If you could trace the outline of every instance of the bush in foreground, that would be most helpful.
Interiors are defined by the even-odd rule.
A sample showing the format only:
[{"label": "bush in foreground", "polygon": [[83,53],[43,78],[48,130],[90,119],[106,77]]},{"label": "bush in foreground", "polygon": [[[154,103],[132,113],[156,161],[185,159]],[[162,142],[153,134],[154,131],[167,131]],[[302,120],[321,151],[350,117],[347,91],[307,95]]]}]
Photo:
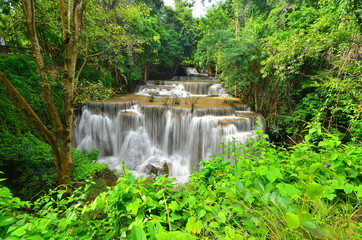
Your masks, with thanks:
[{"label": "bush in foreground", "polygon": [[143,239],[300,239],[330,238],[337,239],[358,239],[362,237],[361,205],[362,201],[361,168],[362,147],[352,145],[342,145],[335,136],[321,133],[320,129],[313,128],[303,142],[288,150],[275,147],[263,139],[255,140],[243,148],[237,145],[224,146],[223,154],[214,155],[211,161],[203,163],[200,173],[195,173],[187,185],[178,185],[163,176],[156,177],[151,184],[143,179],[137,179],[127,171],[118,179],[117,185],[102,193],[92,201],[87,201],[87,190],[91,185],[75,191],[72,196],[67,196],[67,189],[57,189],[33,203],[21,201],[13,197],[7,188],[2,187],[0,197],[0,237],[8,239]]}]

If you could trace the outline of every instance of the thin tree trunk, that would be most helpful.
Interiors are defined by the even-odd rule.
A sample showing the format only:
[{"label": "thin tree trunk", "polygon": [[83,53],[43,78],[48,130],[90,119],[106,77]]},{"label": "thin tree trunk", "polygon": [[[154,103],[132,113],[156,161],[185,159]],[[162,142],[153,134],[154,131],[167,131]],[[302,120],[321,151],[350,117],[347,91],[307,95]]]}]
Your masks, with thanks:
[{"label": "thin tree trunk", "polygon": [[[47,73],[43,58],[35,25],[35,15],[34,0],[22,0],[22,4],[24,12],[25,22],[31,44],[34,57],[36,63],[37,71],[40,77],[43,96],[47,111],[55,128],[54,133],[41,126],[45,126],[37,116],[34,111],[29,115],[38,128],[44,138],[50,145],[52,149],[59,184],[66,183],[71,180],[71,169],[73,164],[71,157],[71,147],[73,120],[75,84],[74,83],[76,64],[78,53],[81,28],[82,24],[83,10],[83,0],[74,0],[72,12],[69,12],[70,6],[70,1],[68,1],[67,13],[65,13],[65,5],[64,0],[60,0],[60,13],[62,24],[62,30],[63,34],[62,38],[65,48],[62,98],[63,102],[62,116],[60,116],[55,106]],[[15,99],[23,106],[22,109],[26,112],[30,111],[29,107],[25,107],[24,102],[26,103],[25,99],[21,100],[18,95]],[[2,77],[1,79],[4,84],[5,78]],[[68,18],[66,21],[66,15]]]},{"label": "thin tree trunk", "polygon": [[71,143],[72,137],[73,117],[75,98],[74,99],[75,85],[75,78],[76,62],[78,54],[79,44],[81,29],[83,11],[82,10],[83,0],[75,0],[74,2],[72,19],[71,20],[71,29],[66,32],[70,33],[65,40],[64,44],[65,44],[64,70],[63,81],[63,113],[62,117],[63,131],[61,135],[57,137],[59,144],[60,149],[62,149],[60,156],[61,162],[61,174],[65,182],[66,181],[70,180],[71,167],[73,165],[71,157]]},{"label": "thin tree trunk", "polygon": [[175,66],[174,67],[174,68],[171,74],[171,78],[175,76],[176,76],[179,66],[181,60],[179,57],[178,59]]},{"label": "thin tree trunk", "polygon": [[146,63],[144,66],[144,74],[143,83],[146,84],[148,79],[148,66]]},{"label": "thin tree trunk", "polygon": [[53,98],[47,74],[47,70],[45,66],[37,33],[35,26],[35,15],[34,0],[22,0],[22,4],[24,12],[25,19],[25,23],[28,33],[29,39],[31,43],[32,50],[35,61],[38,74],[39,74],[42,88],[42,94],[45,101],[45,105],[51,120],[54,124],[57,131],[62,131],[62,126],[60,120]]}]

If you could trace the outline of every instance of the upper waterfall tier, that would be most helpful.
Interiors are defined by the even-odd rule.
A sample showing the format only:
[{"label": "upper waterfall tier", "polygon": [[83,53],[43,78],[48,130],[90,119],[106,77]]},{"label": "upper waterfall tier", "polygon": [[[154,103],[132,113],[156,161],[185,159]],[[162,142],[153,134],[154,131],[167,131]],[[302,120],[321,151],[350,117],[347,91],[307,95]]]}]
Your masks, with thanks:
[{"label": "upper waterfall tier", "polygon": [[122,163],[137,174],[141,176],[153,173],[168,173],[170,177],[176,177],[178,182],[186,182],[191,172],[201,160],[208,160],[209,156],[217,152],[222,142],[226,144],[236,140],[243,143],[255,136],[253,129],[257,128],[257,121],[263,123],[262,115],[251,112],[245,105],[235,108],[228,107],[220,108],[198,108],[192,109],[188,108],[157,106],[143,106],[138,102],[123,102],[121,103],[86,103],[77,119],[74,131],[75,144],[78,149],[86,149],[90,151],[96,149],[100,151],[100,162],[106,163],[115,170],[120,170]]},{"label": "upper waterfall tier", "polygon": [[178,97],[201,96],[216,96],[227,97],[229,96],[227,92],[217,80],[207,77],[201,79],[199,75],[197,78],[193,76],[196,80],[192,81],[188,80],[169,81],[157,80],[153,80],[147,81],[146,85],[139,86],[136,92],[137,94],[146,95],[154,94],[163,96],[164,95],[169,95],[173,97]]},{"label": "upper waterfall tier", "polygon": [[201,75],[191,75],[189,76],[176,76],[172,78],[172,80],[185,81],[216,81],[218,80],[212,77]]}]

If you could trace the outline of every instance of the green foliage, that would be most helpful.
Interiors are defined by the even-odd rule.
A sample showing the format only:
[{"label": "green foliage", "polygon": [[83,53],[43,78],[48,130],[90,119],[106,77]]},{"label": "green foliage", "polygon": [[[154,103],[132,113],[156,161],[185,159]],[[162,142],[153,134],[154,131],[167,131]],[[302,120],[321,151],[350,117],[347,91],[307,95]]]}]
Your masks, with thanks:
[{"label": "green foliage", "polygon": [[55,185],[55,172],[52,154],[49,146],[38,139],[30,133],[13,135],[7,132],[1,133],[0,154],[0,169],[5,173],[5,177],[9,178],[8,184],[9,184],[16,195],[21,196],[26,199],[30,199],[41,192],[49,189]]},{"label": "green foliage", "polygon": [[199,100],[199,97],[193,96],[185,99],[185,104],[190,104],[191,109],[193,110],[195,109],[197,104]]},{"label": "green foliage", "polygon": [[26,30],[25,26],[22,21],[22,14],[21,7],[18,0],[13,1],[0,1],[0,34],[5,42],[6,45],[11,46],[15,48],[10,48],[12,52],[18,52],[23,53],[27,51],[26,49],[18,49],[15,47],[23,47],[27,40],[25,34]]},{"label": "green foliage", "polygon": [[[38,77],[35,70],[35,64],[31,56],[25,55],[10,56],[0,55],[0,69],[28,102],[42,119],[45,119],[45,111],[43,107],[43,101],[40,95],[41,90],[38,81]],[[13,102],[11,98],[7,93],[4,86],[0,84],[0,100],[2,104],[0,111],[0,130],[4,130],[6,129],[15,132],[27,128],[28,124],[25,117],[17,106]]]},{"label": "green foliage", "polygon": [[[4,176],[9,179],[6,183],[16,195],[24,199],[31,199],[43,194],[56,185],[56,173],[54,167],[53,157],[49,146],[35,137],[32,133],[18,134],[14,135],[3,131],[0,135],[1,139],[0,146],[0,171],[4,171]],[[85,151],[79,151],[72,148],[73,170],[73,181],[83,181],[92,177],[108,168],[107,166],[97,163],[98,156],[98,152],[94,151],[89,153]]]},{"label": "green foliage", "polygon": [[202,163],[201,173],[194,173],[190,182],[185,185],[174,184],[172,180],[159,175],[150,181],[145,178],[137,179],[127,169],[120,177],[117,184],[106,192],[101,193],[92,201],[86,202],[88,192],[92,185],[75,191],[70,196],[66,189],[56,189],[31,204],[13,197],[7,188],[1,186],[0,211],[3,217],[0,226],[0,236],[4,238],[31,238],[36,235],[38,239],[65,239],[222,239],[269,239],[360,238],[362,234],[362,227],[358,210],[361,206],[362,193],[360,173],[362,169],[362,149],[360,145],[342,145],[340,140],[334,135],[323,133],[320,127],[311,127],[303,142],[288,150],[277,147],[265,140],[266,135],[261,135],[259,139],[250,141],[245,147],[235,143],[223,147],[222,153],[215,155],[211,161]]},{"label": "green foliage", "polygon": [[[137,1],[130,3],[125,3],[117,1],[112,4],[103,4],[99,1],[90,1],[86,7],[82,43],[81,56],[92,61],[97,68],[105,70],[111,74],[113,79],[113,85],[117,85],[128,90],[133,90],[140,80],[146,80],[149,75],[158,76],[165,78],[170,77],[172,69],[176,70],[183,59],[190,58],[196,45],[193,20],[190,9],[182,4],[175,9],[164,7],[161,1]],[[150,9],[149,6],[153,6],[158,8],[160,12],[155,13],[155,9]],[[155,72],[155,66],[163,70],[164,72]],[[86,79],[91,81],[91,77]],[[110,86],[108,85],[103,82],[105,86]]]},{"label": "green foliage", "polygon": [[73,172],[73,178],[71,178],[75,181],[81,181],[91,177],[92,176],[96,173],[108,168],[106,165],[97,163],[98,159],[98,152],[96,151],[88,152],[85,150],[80,151],[74,148],[72,150],[72,157],[74,164],[72,174]]},{"label": "green foliage", "polygon": [[362,114],[360,109],[361,101],[361,39],[362,39],[360,6],[359,1],[350,0],[346,1],[287,1],[283,0],[271,1],[244,1],[237,0],[222,2],[209,11],[206,18],[201,21],[202,37],[198,44],[195,56],[195,61],[199,66],[213,71],[220,78],[231,93],[254,106],[255,110],[261,112],[267,119],[272,139],[280,141],[289,141],[287,135],[298,142],[302,141],[304,133],[301,131],[311,122],[320,124],[332,133],[337,132],[343,136],[343,141],[360,141],[361,137],[359,129]]},{"label": "green foliage", "polygon": [[80,75],[79,80],[83,84],[85,81],[85,85],[89,84],[90,82],[93,83],[97,83],[100,81],[103,85],[103,86],[108,88],[113,87],[117,87],[117,86],[111,74],[104,66],[100,65],[98,65],[86,64],[83,70]]},{"label": "green foliage", "polygon": [[109,99],[114,93],[112,89],[110,88],[105,87],[103,83],[101,81],[95,82],[90,82],[82,81],[79,85],[77,91],[78,91],[77,102],[80,103],[84,103],[92,101],[96,101],[105,100]]},{"label": "green foliage", "polygon": [[175,97],[174,97],[170,100],[172,100],[172,105],[180,105],[181,101],[181,98]]},{"label": "green foliage", "polygon": [[[201,164],[200,173],[195,173],[187,185],[179,185],[161,175],[153,179],[137,179],[127,170],[119,179],[117,185],[104,192],[105,184],[100,181],[84,185],[85,179],[95,175],[108,175],[107,167],[96,163],[97,152],[89,153],[73,150],[74,178],[82,187],[73,191],[64,186],[43,194],[53,187],[55,176],[50,148],[26,131],[26,119],[11,102],[4,89],[0,86],[1,109],[0,114],[0,169],[8,180],[0,179],[0,238],[9,239],[305,239],[324,238],[343,239],[362,239],[361,213],[362,185],[361,141],[362,137],[361,113],[358,107],[361,103],[361,30],[359,24],[360,2],[353,0],[329,1],[294,1],[235,0],[222,2],[209,11],[206,18],[198,21],[192,18],[189,4],[184,1],[177,1],[175,9],[163,7],[156,1],[145,1],[150,6],[158,6],[160,15],[141,4],[102,5],[100,1],[89,1],[86,7],[81,57],[92,59],[92,65],[87,65],[80,79],[79,102],[102,99],[110,93],[104,88],[122,84],[130,88],[154,65],[162,64],[175,70],[180,63],[189,64],[199,38],[195,61],[201,67],[208,68],[217,74],[232,93],[253,104],[257,111],[262,111],[268,118],[272,135],[292,135],[299,143],[288,149],[277,147],[267,141],[263,135],[244,146],[235,143],[223,147],[222,154],[215,154],[212,160]],[[0,68],[19,90],[40,116],[46,119],[33,62],[29,56],[0,56]],[[55,57],[63,51],[59,47],[60,33],[52,30],[59,19],[54,18],[54,5],[49,1],[42,0],[37,10],[42,21],[38,28],[44,54]],[[0,14],[0,35],[16,46],[28,46],[22,37],[25,28],[19,27],[21,11],[16,3],[15,15],[8,10]],[[34,202],[27,202],[13,196],[8,187],[17,195],[26,199],[39,198]],[[195,109],[196,98],[190,100],[191,108]],[[59,87],[56,79],[51,79],[54,86]],[[169,98],[164,98],[164,105],[168,105]]]}]

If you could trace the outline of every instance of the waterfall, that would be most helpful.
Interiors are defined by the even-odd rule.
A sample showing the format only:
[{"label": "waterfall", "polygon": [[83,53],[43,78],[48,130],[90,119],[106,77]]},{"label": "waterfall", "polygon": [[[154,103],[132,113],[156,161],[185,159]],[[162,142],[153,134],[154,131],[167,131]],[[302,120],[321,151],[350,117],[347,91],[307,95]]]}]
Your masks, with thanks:
[{"label": "waterfall", "polygon": [[197,170],[198,163],[202,160],[208,160],[209,156],[219,151],[219,147],[223,141],[227,144],[232,141],[237,140],[243,143],[255,136],[254,129],[257,121],[263,121],[262,116],[252,112],[244,104],[233,108],[220,108],[192,109],[158,106],[143,106],[138,102],[121,102],[119,103],[89,103],[84,105],[80,114],[77,118],[74,130],[75,145],[78,149],[99,150],[100,162],[108,165],[115,170],[121,170],[122,163],[139,177],[146,176],[152,173],[161,174],[168,173],[169,177],[174,178],[179,182],[187,182],[190,174],[193,170]]},{"label": "waterfall", "polygon": [[[74,144],[78,149],[99,150],[100,162],[106,164],[116,171],[121,170],[122,164],[135,173],[137,177],[148,176],[152,174],[166,174],[182,183],[187,182],[191,172],[198,169],[198,163],[202,160],[209,160],[209,156],[220,151],[219,146],[236,141],[243,143],[256,136],[253,129],[265,126],[263,117],[259,114],[252,112],[248,105],[237,104],[232,107],[219,104],[231,97],[217,80],[206,76],[189,74],[191,76],[177,77],[172,80],[167,81],[151,80],[145,85],[139,86],[136,92],[140,101],[150,95],[163,96],[169,96],[173,98],[181,98],[193,96],[203,99],[203,107],[194,106],[191,110],[185,103],[184,107],[157,106],[157,104],[149,106],[143,106],[141,102],[90,103],[84,105],[77,118],[74,130]],[[257,126],[258,120],[263,126]]]},{"label": "waterfall", "polygon": [[229,97],[227,90],[223,88],[221,84],[217,83],[217,81],[209,78],[205,78],[206,80],[200,80],[200,77],[196,79],[200,81],[193,80],[195,81],[188,80],[190,81],[169,81],[151,80],[147,81],[146,85],[139,86],[136,91],[139,94],[144,95],[148,95],[152,92],[162,96],[169,95],[175,97],[201,96],[213,95],[214,96]]}]

